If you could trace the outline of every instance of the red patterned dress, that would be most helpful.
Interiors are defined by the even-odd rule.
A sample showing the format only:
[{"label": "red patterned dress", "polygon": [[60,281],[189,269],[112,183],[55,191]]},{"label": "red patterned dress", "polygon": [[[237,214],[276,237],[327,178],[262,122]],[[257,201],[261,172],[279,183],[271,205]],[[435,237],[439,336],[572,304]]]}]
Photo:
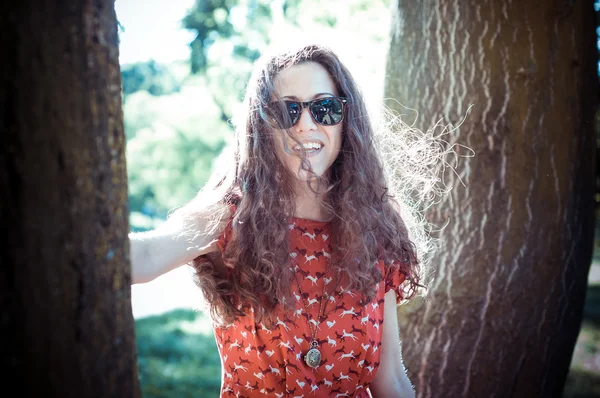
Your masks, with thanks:
[{"label": "red patterned dress", "polygon": [[[292,265],[295,269],[297,281],[290,286],[296,301],[296,310],[292,312],[281,310],[276,319],[277,325],[269,330],[262,323],[257,323],[251,313],[224,327],[216,326],[214,331],[222,363],[222,377],[221,397],[328,397],[332,398],[351,397],[370,397],[368,389],[378,370],[380,355],[384,314],[384,294],[391,289],[396,289],[399,303],[403,297],[399,285],[406,279],[401,271],[385,272],[382,262],[378,262],[385,279],[378,284],[375,298],[365,306],[361,306],[359,295],[340,286],[333,292],[334,276],[327,266],[331,251],[329,223],[293,218],[289,227]],[[312,320],[322,356],[320,365],[315,369],[308,366],[304,360],[312,339],[311,330],[308,323]],[[317,325],[319,305],[323,291],[328,293],[324,320]],[[229,227],[219,240],[219,247],[224,250],[231,232]]]}]

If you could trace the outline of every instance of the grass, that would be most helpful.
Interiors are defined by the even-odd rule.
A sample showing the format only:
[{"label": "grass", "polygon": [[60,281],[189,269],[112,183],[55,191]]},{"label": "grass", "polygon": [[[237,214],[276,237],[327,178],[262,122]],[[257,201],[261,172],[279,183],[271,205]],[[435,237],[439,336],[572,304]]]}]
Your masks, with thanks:
[{"label": "grass", "polygon": [[138,356],[139,377],[143,398],[178,398],[219,397],[221,364],[209,321],[204,314],[191,310],[175,310],[165,314],[137,319],[135,324]]}]

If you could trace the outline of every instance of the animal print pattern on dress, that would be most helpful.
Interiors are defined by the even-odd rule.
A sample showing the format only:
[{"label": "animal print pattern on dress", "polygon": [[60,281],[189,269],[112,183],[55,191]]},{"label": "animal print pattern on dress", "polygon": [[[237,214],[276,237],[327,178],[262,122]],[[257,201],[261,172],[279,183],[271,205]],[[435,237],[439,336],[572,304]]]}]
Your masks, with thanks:
[{"label": "animal print pattern on dress", "polygon": [[[382,272],[383,280],[376,285],[376,297],[364,307],[360,303],[360,295],[341,286],[333,292],[334,276],[327,266],[332,250],[329,223],[293,218],[289,226],[291,267],[295,270],[302,292],[294,282],[291,287],[297,309],[291,312],[280,309],[276,316],[276,325],[270,331],[264,324],[256,322],[252,311],[232,324],[224,326],[215,326],[214,331],[223,366],[221,397],[255,397],[260,396],[305,398],[314,396],[335,398],[348,397],[369,397],[368,389],[376,374],[379,366],[384,308],[384,294],[392,288],[401,294],[400,286],[405,279],[404,274],[398,270],[385,272],[383,262],[376,264]],[[316,336],[322,356],[321,364],[316,370],[308,366],[303,359],[310,347],[311,338],[308,322],[317,328]],[[327,305],[323,322],[317,323],[318,308],[324,286],[330,296],[326,297]],[[218,241],[219,247],[224,250],[231,236],[231,223]],[[301,293],[306,299],[307,313],[303,304]]]}]

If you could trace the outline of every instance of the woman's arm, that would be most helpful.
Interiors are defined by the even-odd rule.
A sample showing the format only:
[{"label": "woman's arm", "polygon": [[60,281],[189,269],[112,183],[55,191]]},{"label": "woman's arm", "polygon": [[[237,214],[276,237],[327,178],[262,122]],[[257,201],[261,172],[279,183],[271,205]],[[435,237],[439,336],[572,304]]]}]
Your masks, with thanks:
[{"label": "woman's arm", "polygon": [[196,231],[192,237],[185,229],[185,223],[181,216],[176,213],[163,224],[157,228],[151,231],[129,234],[132,275],[132,284],[149,282],[162,275],[182,265],[189,263],[198,256],[209,253],[218,249],[216,242],[225,227],[227,220],[223,220],[216,229],[208,230],[209,221],[216,211],[214,209],[197,213]]},{"label": "woman's arm", "polygon": [[406,398],[415,398],[415,392],[406,372],[402,359],[397,313],[396,294],[395,290],[391,290],[385,295],[384,310],[384,319],[382,333],[382,340],[380,365],[375,377],[370,387],[371,394],[375,398],[391,397]]}]

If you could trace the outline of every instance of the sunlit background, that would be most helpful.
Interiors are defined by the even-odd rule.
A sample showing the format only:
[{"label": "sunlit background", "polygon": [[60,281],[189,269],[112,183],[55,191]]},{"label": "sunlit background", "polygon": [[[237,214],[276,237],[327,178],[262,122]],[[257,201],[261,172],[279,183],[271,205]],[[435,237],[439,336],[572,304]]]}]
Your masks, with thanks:
[{"label": "sunlit background", "polygon": [[[148,163],[156,162],[149,175],[162,168],[164,161],[153,151],[158,148],[143,138],[164,141],[179,128],[173,123],[181,118],[188,119],[198,113],[194,104],[205,101],[203,93],[186,91],[163,94],[157,86],[152,95],[144,85],[144,78],[152,78],[152,73],[160,76],[160,69],[165,67],[164,74],[171,74],[176,67],[181,81],[189,74],[190,43],[197,34],[182,27],[182,18],[194,5],[194,0],[145,1],[141,0],[117,0],[115,6],[120,26],[120,63],[124,71],[146,67],[150,72],[150,76],[142,76],[138,90],[133,91],[128,97],[124,107],[124,115],[127,127],[128,147],[127,156],[129,164],[134,163],[137,156],[144,156]],[[191,308],[198,297],[187,268],[181,268],[145,285],[132,286],[132,309],[135,318],[162,313],[177,308]],[[165,206],[159,203],[157,208],[151,179],[140,189],[134,188],[133,195],[140,200],[131,210],[131,226],[133,230],[145,230],[164,219]],[[172,201],[189,199],[190,192],[174,196]],[[138,170],[129,165],[129,176],[139,179],[144,177],[135,175]],[[169,169],[166,178],[175,173]]]},{"label": "sunlit background", "polygon": [[[233,125],[254,60],[269,43],[291,41],[298,38],[313,39],[332,46],[350,68],[370,104],[381,101],[385,72],[385,60],[389,31],[389,0],[283,0],[275,1],[253,0],[116,0],[116,11],[119,22],[120,58],[123,81],[124,118],[127,141],[127,160],[131,230],[137,231],[149,230],[164,221],[169,211],[191,199],[208,178],[215,157],[233,136]],[[140,378],[144,397],[182,397],[217,396],[220,383],[220,362],[208,319],[197,309],[201,299],[187,267],[182,267],[149,283],[132,287],[132,306],[135,319]],[[600,394],[600,334],[597,321],[600,317],[600,297],[590,289],[584,324],[575,352],[565,397],[585,397],[594,395],[577,395],[578,388]],[[600,288],[600,276],[596,251],[589,281],[591,287]],[[600,1],[595,1],[596,10],[600,10]]]}]

